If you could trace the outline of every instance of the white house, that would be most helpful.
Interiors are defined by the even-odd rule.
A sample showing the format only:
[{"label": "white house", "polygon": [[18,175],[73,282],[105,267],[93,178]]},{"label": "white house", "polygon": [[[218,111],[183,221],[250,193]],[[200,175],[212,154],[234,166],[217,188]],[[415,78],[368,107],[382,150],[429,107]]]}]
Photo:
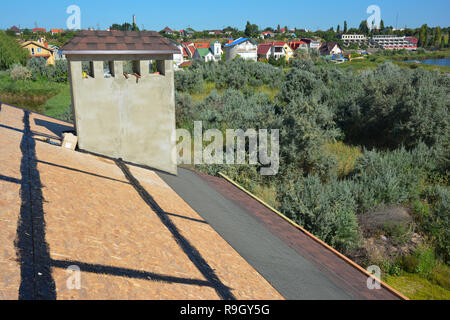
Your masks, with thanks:
[{"label": "white house", "polygon": [[222,47],[219,41],[215,40],[217,41],[212,42],[210,46],[210,49],[214,56],[215,60],[215,61],[219,61],[221,59],[223,52]]},{"label": "white house", "polygon": [[175,41],[170,39],[171,42],[178,48],[179,52],[180,53],[173,54],[173,62],[175,66],[177,66],[184,62],[183,51],[183,46],[179,43]]},{"label": "white house", "polygon": [[202,59],[206,62],[215,61],[215,57],[210,49],[211,48],[197,48],[193,56],[194,59]]},{"label": "white house", "polygon": [[239,56],[245,60],[250,60],[257,61],[257,42],[252,39],[246,38],[239,38],[228,44],[224,45],[225,50],[226,60],[231,60],[238,56]]},{"label": "white house", "polygon": [[343,53],[343,51],[340,45],[336,42],[326,42],[322,44],[319,50],[322,56],[323,55],[338,55]]}]

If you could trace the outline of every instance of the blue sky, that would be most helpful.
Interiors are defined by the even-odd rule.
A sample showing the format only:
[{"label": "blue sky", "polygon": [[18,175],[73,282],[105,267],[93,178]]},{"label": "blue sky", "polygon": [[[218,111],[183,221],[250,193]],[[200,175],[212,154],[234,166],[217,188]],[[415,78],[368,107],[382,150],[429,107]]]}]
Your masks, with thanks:
[{"label": "blue sky", "polygon": [[391,24],[395,27],[398,13],[398,27],[418,27],[425,23],[431,26],[450,26],[450,0],[444,0],[394,0],[283,0],[279,1],[267,0],[230,0],[220,1],[202,0],[190,1],[184,0],[148,1],[66,0],[56,0],[38,1],[34,0],[10,1],[1,0],[0,5],[0,29],[5,29],[14,25],[31,28],[37,25],[46,28],[65,28],[68,15],[65,9],[70,5],[75,4],[81,8],[81,28],[92,27],[104,29],[115,23],[131,22],[132,15],[136,13],[138,26],[150,30],[160,30],[166,26],[176,29],[191,27],[197,30],[223,28],[229,25],[243,30],[247,20],[263,28],[267,26],[276,27],[279,23],[283,28],[286,24],[289,28],[327,29],[331,26],[343,25],[343,21],[347,20],[349,27],[356,26],[370,15],[365,12],[368,6],[374,4],[381,8],[381,16],[386,26]]}]

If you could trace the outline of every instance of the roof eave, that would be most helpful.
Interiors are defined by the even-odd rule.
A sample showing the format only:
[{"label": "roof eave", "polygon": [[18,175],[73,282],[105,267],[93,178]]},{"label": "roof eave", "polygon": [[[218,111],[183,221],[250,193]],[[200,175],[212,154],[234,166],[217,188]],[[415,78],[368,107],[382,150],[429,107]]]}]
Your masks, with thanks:
[{"label": "roof eave", "polygon": [[142,55],[149,54],[147,55],[164,54],[175,54],[179,53],[179,50],[63,50],[63,54],[68,55]]}]

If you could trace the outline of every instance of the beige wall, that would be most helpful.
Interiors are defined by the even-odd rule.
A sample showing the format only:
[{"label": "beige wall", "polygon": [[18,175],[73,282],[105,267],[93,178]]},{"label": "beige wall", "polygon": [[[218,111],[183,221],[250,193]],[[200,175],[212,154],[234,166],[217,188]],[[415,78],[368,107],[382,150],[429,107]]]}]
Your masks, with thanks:
[{"label": "beige wall", "polygon": [[[72,102],[79,144],[80,149],[148,166],[176,174],[177,170],[176,163],[172,158],[172,153],[175,148],[175,112],[173,66],[172,56],[81,56],[69,55],[70,74],[72,95]],[[142,59],[139,64],[141,79],[131,75],[126,80],[122,68],[123,60],[137,60]],[[83,78],[81,60],[94,61],[94,77]],[[103,60],[114,61],[114,76],[110,78],[104,78]],[[149,59],[161,60],[161,69],[163,74],[149,74]]]}]

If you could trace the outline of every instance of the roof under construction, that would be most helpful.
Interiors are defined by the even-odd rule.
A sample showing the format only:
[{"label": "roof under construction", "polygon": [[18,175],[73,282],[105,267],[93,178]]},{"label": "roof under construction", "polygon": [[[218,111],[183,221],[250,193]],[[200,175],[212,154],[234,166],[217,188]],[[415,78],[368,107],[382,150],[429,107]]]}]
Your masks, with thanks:
[{"label": "roof under construction", "polygon": [[[403,299],[401,295],[382,283],[379,290],[370,290],[367,285],[368,273],[310,235],[291,224],[262,203],[225,179],[182,169],[177,177],[120,161],[59,147],[63,132],[73,130],[72,124],[18,108],[0,104],[0,244],[0,299],[190,299],[271,299]],[[68,266],[79,266],[82,279],[81,290],[68,290],[67,285],[67,270]]]},{"label": "roof under construction", "polygon": [[179,53],[178,48],[172,44],[170,40],[162,36],[157,31],[95,31],[83,30],[67,43],[62,49],[64,54],[68,55],[73,54],[81,55],[86,54],[144,54],[172,54]]}]

